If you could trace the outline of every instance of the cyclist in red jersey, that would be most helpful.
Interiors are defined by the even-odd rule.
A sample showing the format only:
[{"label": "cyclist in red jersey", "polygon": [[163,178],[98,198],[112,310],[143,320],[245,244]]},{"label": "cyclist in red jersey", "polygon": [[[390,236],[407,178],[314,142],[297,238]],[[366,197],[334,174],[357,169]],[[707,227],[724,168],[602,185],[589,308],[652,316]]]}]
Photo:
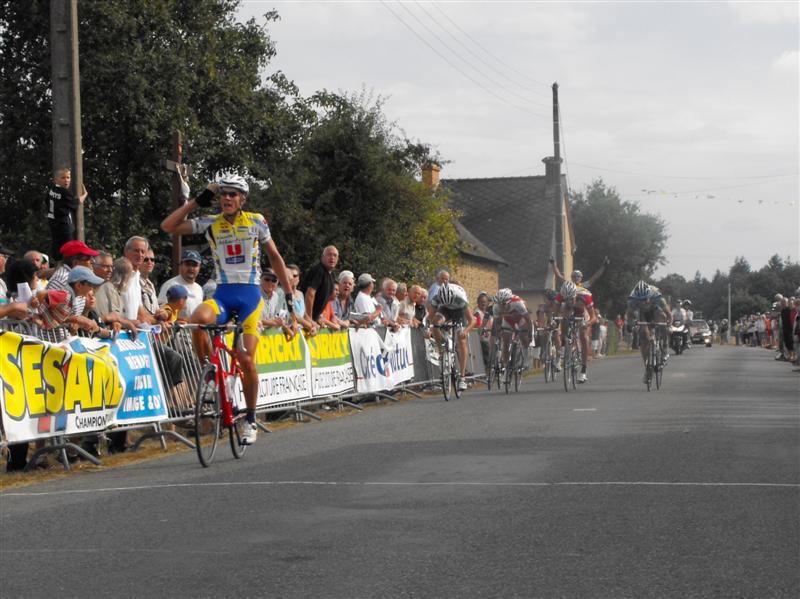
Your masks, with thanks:
[{"label": "cyclist in red jersey", "polygon": [[[563,284],[559,293],[556,298],[556,302],[560,307],[561,316],[566,318],[570,316],[580,317],[584,319],[580,327],[579,340],[582,352],[581,372],[578,378],[578,383],[585,383],[588,379],[586,371],[590,345],[589,340],[590,326],[597,318],[591,293],[586,289],[575,285],[572,281],[568,281]],[[562,324],[562,334],[566,334],[566,320]]]},{"label": "cyclist in red jersey", "polygon": [[512,330],[519,331],[521,345],[526,353],[532,339],[533,325],[528,308],[523,299],[513,294],[511,289],[503,288],[498,291],[494,298],[493,314],[494,320],[493,335],[499,335],[502,328],[501,347],[501,363],[506,365],[508,358],[508,350],[512,335]]}]

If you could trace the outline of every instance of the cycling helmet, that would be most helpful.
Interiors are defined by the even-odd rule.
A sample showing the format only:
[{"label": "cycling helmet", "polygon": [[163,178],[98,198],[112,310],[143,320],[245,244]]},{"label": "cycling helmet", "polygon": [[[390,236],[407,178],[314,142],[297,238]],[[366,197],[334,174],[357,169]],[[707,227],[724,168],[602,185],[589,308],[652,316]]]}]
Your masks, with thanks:
[{"label": "cycling helmet", "polygon": [[216,181],[220,188],[224,188],[235,189],[241,193],[241,195],[246,196],[249,194],[249,187],[247,182],[241,176],[234,174],[226,174]]},{"label": "cycling helmet", "polygon": [[576,285],[572,281],[568,281],[563,284],[561,288],[560,293],[563,299],[572,299],[576,297],[578,289]]},{"label": "cycling helmet", "polygon": [[546,289],[544,293],[545,296],[547,300],[553,301],[557,297],[557,293],[555,290],[551,289]]},{"label": "cycling helmet", "polygon": [[494,298],[494,302],[501,304],[505,304],[511,301],[513,294],[510,288],[503,288],[498,291]]},{"label": "cycling helmet", "polygon": [[436,297],[438,304],[449,305],[453,302],[455,295],[453,290],[448,283],[446,283],[441,285],[437,293]]},{"label": "cycling helmet", "polygon": [[579,270],[574,270],[571,274],[571,278],[574,283],[583,279],[583,275],[581,271]]},{"label": "cycling helmet", "polygon": [[681,304],[685,307],[690,306],[692,306],[692,302],[689,300],[684,300],[683,304]]},{"label": "cycling helmet", "polygon": [[640,280],[635,286],[631,292],[630,297],[640,300],[646,299],[650,296],[651,292],[650,285],[645,282]]}]

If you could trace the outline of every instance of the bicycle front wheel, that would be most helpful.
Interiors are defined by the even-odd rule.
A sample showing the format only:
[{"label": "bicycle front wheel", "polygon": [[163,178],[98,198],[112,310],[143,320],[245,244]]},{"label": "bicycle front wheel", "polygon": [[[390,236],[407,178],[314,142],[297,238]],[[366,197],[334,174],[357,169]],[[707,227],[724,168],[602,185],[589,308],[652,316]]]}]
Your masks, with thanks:
[{"label": "bicycle front wheel", "polygon": [[442,390],[445,401],[449,401],[452,389],[451,372],[451,367],[452,357],[447,346],[447,340],[445,340],[443,349],[442,351],[440,365]]},{"label": "bicycle front wheel", "polygon": [[569,386],[572,373],[572,364],[571,343],[569,339],[566,339],[563,347],[564,351],[564,362],[562,366],[563,380],[565,391],[569,393]]},{"label": "bicycle front wheel", "polygon": [[654,375],[657,391],[661,386],[663,371],[664,364],[663,366],[662,359],[661,348],[657,347],[655,351],[656,352],[654,364]]},{"label": "bicycle front wheel", "polygon": [[553,372],[553,365],[551,353],[552,343],[547,339],[541,349],[541,354],[543,366],[543,373],[545,382],[552,380]]},{"label": "bicycle front wheel", "polygon": [[514,362],[514,358],[516,346],[513,342],[509,348],[509,357],[506,365],[504,381],[505,392],[508,394],[512,383]]},{"label": "bicycle front wheel", "polygon": [[487,388],[491,391],[493,382],[497,376],[497,372],[496,365],[498,358],[498,354],[497,345],[493,342],[490,349],[489,361],[487,365]]},{"label": "bicycle front wheel", "polygon": [[582,353],[579,342],[577,340],[573,340],[572,357],[570,380],[572,388],[576,390],[577,384],[578,373],[582,363]]},{"label": "bicycle front wheel", "polygon": [[460,374],[459,343],[455,343],[451,355],[452,355],[451,364],[451,383],[456,398],[460,398],[462,394],[462,390],[459,390]]},{"label": "bicycle front wheel", "polygon": [[514,355],[512,362],[514,365],[514,386],[515,392],[518,392],[521,384],[521,380],[524,363],[524,353],[521,347],[515,347]]},{"label": "bicycle front wheel", "polygon": [[219,438],[221,415],[220,395],[216,383],[214,366],[208,363],[202,369],[195,398],[195,412],[194,416],[195,434],[195,444],[199,460],[203,467],[208,467],[213,459]]}]

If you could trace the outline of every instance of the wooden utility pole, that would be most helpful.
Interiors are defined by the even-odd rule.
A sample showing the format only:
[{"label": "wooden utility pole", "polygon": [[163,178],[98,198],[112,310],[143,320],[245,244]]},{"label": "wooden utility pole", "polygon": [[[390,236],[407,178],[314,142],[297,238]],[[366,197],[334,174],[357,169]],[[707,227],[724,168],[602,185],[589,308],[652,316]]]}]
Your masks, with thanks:
[{"label": "wooden utility pole", "polygon": [[[171,160],[162,160],[161,164],[167,170],[172,172],[171,187],[172,210],[178,209],[184,202],[181,193],[180,175],[187,180],[191,169],[182,163],[183,151],[183,144],[182,133],[178,130],[173,130],[172,135],[172,143]],[[182,251],[182,240],[180,235],[174,234],[172,237],[172,275],[178,275],[180,262]]]},{"label": "wooden utility pole", "polygon": [[561,176],[561,167],[562,159],[560,155],[560,120],[558,98],[558,83],[553,83],[552,87],[553,109],[553,129],[554,151],[552,163],[554,182],[557,194],[559,222],[556,228],[556,262],[561,272],[566,274],[567,271],[566,266],[567,261],[566,250],[566,246],[564,235],[566,228],[566,216],[564,208],[564,191],[562,187]]},{"label": "wooden utility pole", "polygon": [[[71,171],[71,190],[76,199],[83,191],[82,147],[81,130],[77,0],[50,0],[50,18],[51,22],[50,41],[51,47],[52,123],[53,151],[52,170],[69,165]],[[76,229],[78,239],[85,240],[83,204],[78,205]]]}]

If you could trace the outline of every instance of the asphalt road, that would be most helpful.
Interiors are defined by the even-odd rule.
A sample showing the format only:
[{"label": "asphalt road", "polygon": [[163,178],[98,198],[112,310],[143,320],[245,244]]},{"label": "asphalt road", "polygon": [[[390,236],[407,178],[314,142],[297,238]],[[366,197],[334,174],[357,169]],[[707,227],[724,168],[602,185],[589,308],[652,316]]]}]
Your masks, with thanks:
[{"label": "asphalt road", "polygon": [[234,462],[225,445],[210,469],[200,468],[193,451],[127,467],[78,475],[0,494],[0,595],[3,599],[33,597],[515,597],[570,598],[711,597],[800,597],[800,377],[763,350],[714,346],[671,358],[661,391],[647,393],[641,381],[641,361],[635,356],[609,359],[590,364],[589,383],[566,395],[561,384],[545,384],[541,377],[527,379],[520,394],[472,390],[455,402],[429,397],[264,435],[242,460]]}]

